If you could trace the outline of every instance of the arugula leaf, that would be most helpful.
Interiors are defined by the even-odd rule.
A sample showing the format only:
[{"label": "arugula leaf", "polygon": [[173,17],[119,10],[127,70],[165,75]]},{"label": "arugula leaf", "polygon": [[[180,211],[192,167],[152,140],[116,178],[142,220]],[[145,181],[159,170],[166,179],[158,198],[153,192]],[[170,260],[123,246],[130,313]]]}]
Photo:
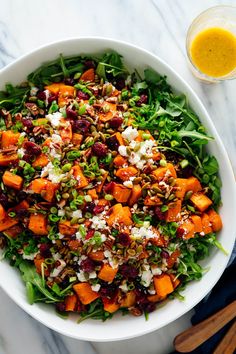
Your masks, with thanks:
[{"label": "arugula leaf", "polygon": [[149,68],[144,70],[144,73],[145,81],[146,79],[147,83],[156,84],[160,82],[161,78],[161,77],[157,72],[152,69]]},{"label": "arugula leaf", "polygon": [[106,77],[110,75],[114,78],[128,73],[127,69],[125,68],[121,58],[123,56],[113,51],[112,52],[106,53],[104,55],[99,62],[96,71],[97,74],[105,80],[108,78]]}]

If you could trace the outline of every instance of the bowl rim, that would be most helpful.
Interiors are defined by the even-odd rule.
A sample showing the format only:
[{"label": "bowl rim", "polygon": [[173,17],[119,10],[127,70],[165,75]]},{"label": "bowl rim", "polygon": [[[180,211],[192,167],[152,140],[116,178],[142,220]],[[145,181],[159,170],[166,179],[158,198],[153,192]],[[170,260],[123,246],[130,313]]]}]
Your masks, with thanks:
[{"label": "bowl rim", "polygon": [[[112,46],[113,43],[120,45],[129,50],[131,48],[140,52],[158,62],[170,72],[177,80],[177,87],[180,82],[186,89],[188,94],[191,94],[196,104],[201,110],[208,125],[210,130],[214,133],[214,137],[220,150],[224,156],[230,178],[233,183],[232,188],[232,196],[235,206],[236,204],[236,187],[233,170],[228,155],[221,139],[204,105],[198,96],[189,84],[167,63],[157,55],[141,47],[125,41],[99,36],[83,36],[79,37],[71,37],[60,40],[50,42],[34,49],[21,56],[1,69],[0,70],[0,77],[4,72],[9,70],[16,65],[21,64],[28,57],[36,54],[51,47],[64,44],[69,42],[90,41],[100,41],[102,45],[106,44]],[[202,300],[211,290],[219,280],[229,261],[234,245],[232,241],[231,249],[227,249],[229,255],[225,256],[223,265],[217,273],[217,276],[211,284],[211,288],[205,288],[201,295],[195,298],[195,301],[191,301],[191,304],[186,305],[181,314],[174,314],[169,321],[168,317],[161,325],[156,324],[156,326],[148,327],[138,331],[134,334],[119,335],[119,333],[115,336],[102,338],[90,335],[81,337],[78,330],[78,335],[74,335],[52,323],[41,318],[27,307],[26,299],[21,299],[13,294],[7,289],[3,287],[0,279],[0,286],[9,297],[21,308],[28,314],[35,319],[49,328],[54,330],[59,333],[67,336],[73,338],[86,341],[105,342],[125,340],[141,336],[159,329],[173,322],[188,312]]]}]

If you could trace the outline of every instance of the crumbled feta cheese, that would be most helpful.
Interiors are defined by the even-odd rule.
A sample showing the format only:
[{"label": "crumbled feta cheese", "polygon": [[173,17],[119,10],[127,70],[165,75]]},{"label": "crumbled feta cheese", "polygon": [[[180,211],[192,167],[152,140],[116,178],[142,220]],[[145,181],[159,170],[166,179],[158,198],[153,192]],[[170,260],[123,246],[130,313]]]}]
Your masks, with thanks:
[{"label": "crumbled feta cheese", "polygon": [[151,226],[147,227],[141,226],[143,227],[137,228],[139,227],[133,227],[131,230],[131,238],[134,239],[140,239],[144,238],[149,239],[156,238],[158,236],[157,233],[153,232],[153,230]]},{"label": "crumbled feta cheese", "polygon": [[90,219],[91,223],[91,228],[96,229],[94,230],[105,229],[106,227],[106,221],[97,216],[94,216]]},{"label": "crumbled feta cheese", "polygon": [[18,157],[21,159],[23,157],[25,153],[25,149],[24,148],[20,148],[19,150],[18,148],[17,154],[18,152]]},{"label": "crumbled feta cheese", "polygon": [[55,268],[54,268],[50,274],[51,277],[57,277],[66,266],[66,262],[64,260],[60,259],[57,262],[61,263]]},{"label": "crumbled feta cheese", "polygon": [[157,292],[153,289],[149,289],[148,292],[150,295],[155,295],[156,293]]},{"label": "crumbled feta cheese", "polygon": [[127,153],[126,146],[122,145],[120,145],[118,149],[118,151],[120,154],[120,155],[125,157],[128,156]]},{"label": "crumbled feta cheese", "polygon": [[62,139],[60,135],[58,134],[52,134],[51,139],[53,143],[62,143]]},{"label": "crumbled feta cheese", "polygon": [[149,266],[146,266],[146,270],[142,271],[141,276],[141,282],[143,286],[148,287],[150,284],[152,280],[153,276],[152,272],[151,271]]},{"label": "crumbled feta cheese", "polygon": [[51,125],[55,128],[59,127],[62,116],[62,113],[60,112],[56,112],[51,114],[46,115],[46,118],[50,121]]},{"label": "crumbled feta cheese", "polygon": [[78,278],[78,280],[82,282],[87,281],[87,279],[84,272],[83,271],[79,271],[81,272],[76,273]]},{"label": "crumbled feta cheese", "polygon": [[42,169],[41,173],[41,177],[46,177],[46,175],[48,179],[54,183],[60,183],[62,179],[67,175],[62,173],[61,174],[61,170],[55,167],[52,163],[53,162],[50,162]]},{"label": "crumbled feta cheese", "polygon": [[92,285],[91,288],[93,291],[98,292],[100,290],[101,286],[100,284],[95,284],[97,285]]},{"label": "crumbled feta cheese", "polygon": [[36,95],[39,90],[38,88],[33,86],[32,88],[31,86],[30,95],[31,96],[36,96]]},{"label": "crumbled feta cheese", "polygon": [[61,258],[61,254],[57,252],[57,253],[52,254],[53,259],[56,260],[60,259]]},{"label": "crumbled feta cheese", "polygon": [[89,279],[95,279],[97,276],[96,272],[94,271],[90,273],[89,274]]},{"label": "crumbled feta cheese", "polygon": [[63,217],[65,214],[65,210],[61,209],[59,210],[58,211],[58,215],[59,217]]},{"label": "crumbled feta cheese", "polygon": [[125,283],[119,286],[119,287],[122,291],[126,293],[126,291],[127,293],[129,289],[128,288],[127,284]]},{"label": "crumbled feta cheese", "polygon": [[45,96],[45,104],[47,107],[49,102],[48,101],[50,94],[49,90],[44,90]]},{"label": "crumbled feta cheese", "polygon": [[105,234],[101,234],[101,241],[104,242],[105,242],[107,238]]},{"label": "crumbled feta cheese", "polygon": [[126,128],[122,133],[122,137],[127,140],[131,142],[133,140],[138,137],[139,134],[137,129],[132,127],[133,126],[130,126]]},{"label": "crumbled feta cheese", "polygon": [[72,214],[72,218],[79,218],[77,219],[82,218],[82,214],[81,210],[75,210],[77,211],[73,211]]},{"label": "crumbled feta cheese", "polygon": [[80,241],[84,238],[83,237],[82,235],[79,231],[75,233],[76,239]]},{"label": "crumbled feta cheese", "polygon": [[123,184],[125,187],[132,188],[133,186],[133,184],[131,180],[127,180],[129,181],[124,181]]},{"label": "crumbled feta cheese", "polygon": [[155,266],[152,266],[151,269],[153,275],[161,275],[162,274],[162,270],[159,268]]},{"label": "crumbled feta cheese", "polygon": [[34,260],[35,256],[39,253],[37,252],[29,254],[28,255],[24,253],[23,253],[22,257],[24,258],[22,259],[30,260]]}]

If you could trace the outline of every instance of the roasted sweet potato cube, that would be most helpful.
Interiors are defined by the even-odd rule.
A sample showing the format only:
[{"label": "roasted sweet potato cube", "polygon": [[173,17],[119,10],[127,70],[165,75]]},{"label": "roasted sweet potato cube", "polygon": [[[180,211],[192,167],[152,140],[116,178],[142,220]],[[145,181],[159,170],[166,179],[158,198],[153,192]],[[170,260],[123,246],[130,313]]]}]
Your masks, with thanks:
[{"label": "roasted sweet potato cube", "polygon": [[138,171],[135,167],[132,166],[128,166],[130,167],[119,168],[116,173],[116,176],[120,178],[123,181],[127,181],[132,177],[137,176],[135,175],[139,172]]},{"label": "roasted sweet potato cube", "polygon": [[187,183],[187,179],[181,178],[176,178],[174,187],[176,188],[175,193],[176,197],[182,200],[183,200],[184,196],[185,196]]},{"label": "roasted sweet potato cube", "polygon": [[65,301],[65,311],[75,311],[77,302],[78,300],[76,295],[74,294],[66,296]]},{"label": "roasted sweet potato cube", "polygon": [[44,167],[49,163],[49,159],[48,158],[45,154],[42,153],[37,157],[36,158],[32,164],[33,167],[35,168],[39,167],[43,168]]},{"label": "roasted sweet potato cube", "polygon": [[3,152],[0,152],[0,166],[8,166],[12,164],[12,163],[16,163],[19,160],[18,155],[17,153],[7,154]]},{"label": "roasted sweet potato cube", "polygon": [[126,187],[121,184],[119,184],[115,183],[112,193],[113,197],[115,198],[117,202],[123,203],[127,202],[131,194],[131,189],[130,189]]},{"label": "roasted sweet potato cube", "polygon": [[6,186],[14,189],[19,190],[22,188],[23,182],[23,178],[20,176],[14,174],[9,171],[5,171],[2,177],[3,182]]},{"label": "roasted sweet potato cube", "polygon": [[79,283],[74,285],[73,288],[82,304],[86,305],[92,302],[98,298],[99,298],[99,294],[97,292],[93,291],[90,284],[85,282],[81,283]]},{"label": "roasted sweet potato cube", "polygon": [[202,218],[201,216],[202,224],[203,232],[205,235],[211,233],[213,231],[211,225],[212,227],[210,219],[208,215],[209,214],[203,213]]},{"label": "roasted sweet potato cube", "polygon": [[80,166],[78,165],[76,165],[72,167],[73,174],[78,183],[77,185],[77,189],[80,189],[86,187],[88,185],[88,181],[86,177],[84,175]]},{"label": "roasted sweet potato cube", "polygon": [[63,221],[59,222],[59,231],[62,235],[67,236],[71,236],[75,234],[78,230],[78,224],[71,225],[70,221],[68,220]]},{"label": "roasted sweet potato cube", "polygon": [[137,203],[142,194],[142,189],[140,185],[138,184],[137,184],[133,186],[132,191],[130,197],[128,201],[129,206],[133,206],[136,202]]},{"label": "roasted sweet potato cube", "polygon": [[207,197],[204,193],[200,192],[194,192],[190,198],[191,202],[193,203],[196,208],[202,212],[204,212],[212,203],[211,199]]},{"label": "roasted sweet potato cube", "polygon": [[154,285],[157,295],[161,296],[162,297],[166,297],[166,296],[174,291],[174,289],[170,276],[167,274],[162,274],[158,276],[155,276],[154,279]]},{"label": "roasted sweet potato cube", "polygon": [[192,176],[193,177],[189,177],[186,182],[187,182],[186,185],[186,191],[189,191],[198,192],[202,190],[202,187],[200,182],[196,177]]},{"label": "roasted sweet potato cube", "polygon": [[12,130],[6,130],[8,131],[3,131],[1,137],[1,148],[3,149],[8,148],[12,146],[16,146],[18,142],[20,135],[20,133],[11,131]]},{"label": "roasted sweet potato cube", "polygon": [[208,214],[211,225],[213,231],[216,232],[220,230],[221,230],[222,226],[223,226],[222,221],[220,216],[214,209],[210,209],[207,214]]},{"label": "roasted sweet potato cube", "polygon": [[128,308],[134,306],[136,299],[136,295],[134,291],[132,290],[133,291],[128,291],[123,299],[121,300],[120,305],[121,307],[125,307]]},{"label": "roasted sweet potato cube", "polygon": [[28,227],[34,234],[41,235],[46,235],[48,234],[47,225],[47,219],[46,215],[40,213],[36,213],[34,214],[30,214],[29,223]]},{"label": "roasted sweet potato cube", "polygon": [[114,279],[118,271],[118,266],[117,268],[113,268],[108,264],[103,264],[102,268],[101,269],[98,274],[98,278],[99,278],[107,282],[112,282]]},{"label": "roasted sweet potato cube", "polygon": [[166,163],[168,164],[164,167],[159,167],[155,170],[152,173],[152,175],[157,179],[155,180],[160,180],[164,177],[172,177],[176,178],[177,176],[176,171],[173,164],[170,163]]},{"label": "roasted sweet potato cube", "polygon": [[117,300],[118,300],[117,296],[115,296],[115,297],[111,299],[107,298],[104,298],[102,299],[104,307],[104,310],[110,313],[113,313],[117,311],[120,307],[120,305]]},{"label": "roasted sweet potato cube", "polygon": [[188,221],[189,222],[184,222],[180,227],[184,230],[183,239],[189,239],[194,237],[195,226],[194,225],[192,222]]},{"label": "roasted sweet potato cube", "polygon": [[202,225],[202,221],[200,216],[196,215],[191,215],[191,221],[193,222],[194,226],[194,231],[195,233],[199,233],[203,231]]},{"label": "roasted sweet potato cube", "polygon": [[182,205],[181,200],[176,200],[178,201],[170,202],[168,205],[168,209],[166,213],[166,221],[169,222],[174,222],[179,220],[180,218],[180,214]]}]

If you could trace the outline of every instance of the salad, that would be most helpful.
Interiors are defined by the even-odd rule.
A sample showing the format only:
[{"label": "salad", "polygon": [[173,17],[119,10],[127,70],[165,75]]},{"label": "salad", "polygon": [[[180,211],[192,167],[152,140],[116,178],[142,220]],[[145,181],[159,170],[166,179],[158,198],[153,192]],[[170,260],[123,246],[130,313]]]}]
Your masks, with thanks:
[{"label": "salad", "polygon": [[142,73],[129,73],[117,52],[106,52],[101,57],[87,56],[60,57],[40,67],[28,76],[27,81],[18,86],[7,84],[5,90],[0,93],[0,246],[3,250],[3,257],[13,266],[18,268],[26,287],[26,294],[30,303],[41,302],[54,304],[57,312],[63,316],[71,312],[79,314],[79,322],[88,318],[106,320],[118,311],[138,316],[144,314],[146,318],[158,305],[168,298],[183,298],[181,292],[190,281],[200,279],[206,270],[201,267],[199,261],[207,256],[212,245],[222,249],[216,234],[222,227],[222,222],[217,210],[221,202],[217,160],[206,152],[206,144],[214,138],[207,135],[196,114],[191,110],[184,95],[173,93],[165,78],[148,68]]}]

